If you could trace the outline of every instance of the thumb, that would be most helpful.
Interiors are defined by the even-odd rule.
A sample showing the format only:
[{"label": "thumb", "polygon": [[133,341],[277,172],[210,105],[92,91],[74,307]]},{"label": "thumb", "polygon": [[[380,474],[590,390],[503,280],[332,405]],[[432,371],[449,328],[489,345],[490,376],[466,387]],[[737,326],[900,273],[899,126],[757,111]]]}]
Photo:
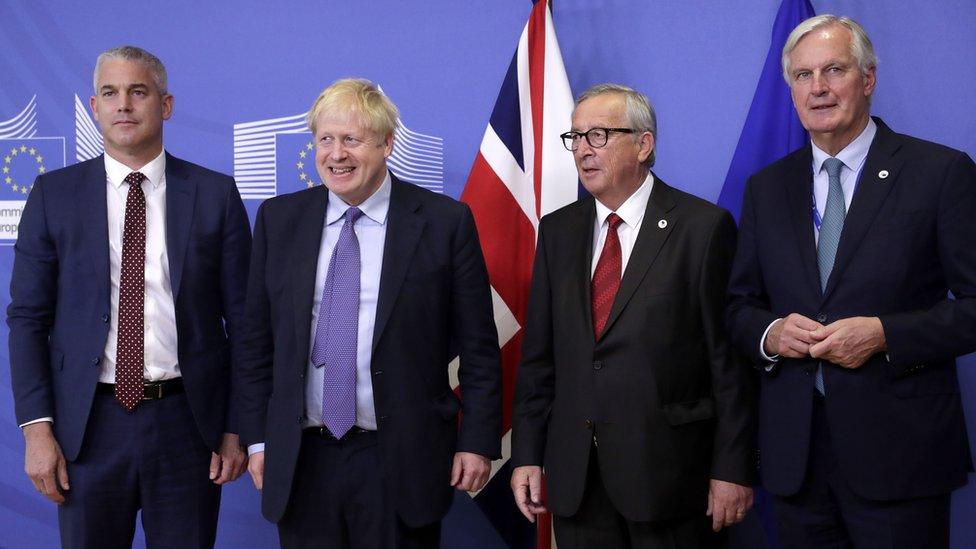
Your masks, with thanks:
[{"label": "thumb", "polygon": [[70,488],[67,471],[65,458],[61,457],[58,461],[58,479],[59,479],[61,488],[65,490],[69,490]]},{"label": "thumb", "polygon": [[212,453],[212,455],[209,470],[209,479],[212,480],[216,479],[218,477],[221,463],[221,457],[216,453]]}]

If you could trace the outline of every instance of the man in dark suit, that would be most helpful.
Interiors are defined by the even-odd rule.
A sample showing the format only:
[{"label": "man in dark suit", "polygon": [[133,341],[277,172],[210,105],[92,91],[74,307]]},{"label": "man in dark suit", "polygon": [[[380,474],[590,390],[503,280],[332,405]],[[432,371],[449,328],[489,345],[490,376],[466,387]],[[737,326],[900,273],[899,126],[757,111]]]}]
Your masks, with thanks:
[{"label": "man in dark suit", "polygon": [[[581,182],[591,195],[541,219],[521,364],[518,375],[513,418],[512,487],[517,505],[530,521],[547,507],[553,513],[556,539],[560,547],[710,547],[721,541],[712,532],[742,520],[751,503],[755,461],[748,375],[734,360],[723,327],[724,294],[734,249],[735,227],[729,212],[669,186],[649,171],[654,162],[656,126],[654,113],[645,96],[620,85],[604,84],[590,89],[577,100],[570,131],[560,137],[574,154]],[[541,498],[542,466],[546,468],[547,500]]]},{"label": "man in dark suit", "polygon": [[730,285],[729,323],[735,342],[761,366],[760,433],[763,484],[774,494],[782,547],[948,547],[949,491],[964,484],[972,467],[955,369],[955,357],[976,350],[976,198],[976,168],[967,154],[893,132],[879,119],[868,116],[876,79],[876,58],[866,32],[853,20],[826,15],[805,20],[791,34],[783,50],[783,69],[800,119],[813,141],[754,175],[745,190],[738,248]]},{"label": "man in dark suit", "polygon": [[91,109],[102,130],[105,155],[36,178],[19,225],[8,312],[10,360],[16,414],[26,439],[25,469],[38,491],[58,504],[62,544],[66,547],[129,547],[139,509],[149,545],[163,547],[211,547],[214,542],[221,484],[242,474],[246,457],[238,441],[230,400],[230,363],[242,315],[251,235],[246,214],[233,179],[170,156],[163,151],[162,124],[172,114],[173,96],[167,92],[165,67],[154,55],[129,45],[104,52],[97,60]]},{"label": "man in dark suit", "polygon": [[[500,364],[486,268],[470,211],[461,203],[396,179],[386,170],[399,117],[395,105],[370,81],[345,78],[325,89],[310,109],[309,124],[315,140],[315,166],[325,185],[265,201],[257,216],[245,319],[245,352],[239,375],[243,397],[241,427],[251,458],[249,470],[257,487],[263,490],[263,514],[277,525],[283,547],[437,547],[441,520],[451,505],[453,490],[478,490],[487,482],[491,459],[500,456]],[[447,363],[459,353],[460,401],[450,385]],[[464,417],[458,430],[458,411]]]}]

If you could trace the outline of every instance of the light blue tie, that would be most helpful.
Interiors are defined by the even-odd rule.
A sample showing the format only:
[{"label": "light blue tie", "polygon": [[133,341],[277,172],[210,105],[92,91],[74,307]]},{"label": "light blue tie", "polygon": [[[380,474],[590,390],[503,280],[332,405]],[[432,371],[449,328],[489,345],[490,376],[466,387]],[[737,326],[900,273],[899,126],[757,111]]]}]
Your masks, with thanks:
[{"label": "light blue tie", "polygon": [[322,415],[323,423],[338,440],[356,423],[356,376],[361,264],[359,243],[354,230],[354,223],[364,213],[356,207],[349,207],[344,214],[345,220],[331,257],[319,309],[312,358],[315,367],[324,367]]},{"label": "light blue tie", "polygon": [[[840,179],[841,170],[844,165],[842,161],[834,157],[830,157],[824,161],[823,165],[827,172],[829,185],[824,214],[819,230],[817,249],[817,259],[822,293],[826,287],[833,267],[846,214],[844,195]],[[821,394],[825,394],[822,369],[822,365],[818,365],[815,378],[815,387]]]}]

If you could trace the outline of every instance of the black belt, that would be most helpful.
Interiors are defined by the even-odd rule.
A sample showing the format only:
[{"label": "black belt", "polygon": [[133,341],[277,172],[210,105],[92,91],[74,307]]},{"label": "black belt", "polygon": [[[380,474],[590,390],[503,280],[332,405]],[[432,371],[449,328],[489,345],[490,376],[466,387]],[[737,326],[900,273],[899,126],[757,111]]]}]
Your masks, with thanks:
[{"label": "black belt", "polygon": [[[303,434],[311,435],[330,440],[339,440],[329,431],[328,427],[324,426],[316,426],[303,429]],[[376,431],[362,428],[354,425],[341,439],[346,439],[352,436],[363,434],[376,433]]]},{"label": "black belt", "polygon": [[[144,383],[142,401],[155,400],[178,394],[184,393],[184,386],[182,378],[176,378],[162,381],[148,381]],[[114,395],[115,389],[115,384],[105,383],[97,383],[96,393]]]}]

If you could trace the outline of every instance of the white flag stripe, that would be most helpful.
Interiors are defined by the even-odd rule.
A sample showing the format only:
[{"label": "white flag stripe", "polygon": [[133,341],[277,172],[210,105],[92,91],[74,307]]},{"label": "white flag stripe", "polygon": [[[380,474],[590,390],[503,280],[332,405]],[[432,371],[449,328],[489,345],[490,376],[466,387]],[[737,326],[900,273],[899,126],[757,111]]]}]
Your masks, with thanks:
[{"label": "white flag stripe", "polygon": [[[519,108],[524,177],[518,180],[513,180],[511,184],[525,187],[519,190],[516,196],[523,195],[532,199],[523,205],[523,209],[529,219],[533,221],[533,225],[537,228],[537,217],[535,207],[534,170],[535,153],[531,92],[529,73],[528,46],[528,25],[526,25],[520,38],[517,53],[517,76],[519,99]],[[510,187],[515,195],[515,190]]]},{"label": "white flag stripe", "polygon": [[545,215],[578,199],[578,176],[572,157],[572,153],[566,150],[558,136],[562,133],[571,129],[571,119],[574,103],[552,21],[551,11],[546,10],[545,74],[544,101],[542,131],[542,180],[551,183],[542,185],[540,201],[541,215]]},{"label": "white flag stripe", "polygon": [[494,131],[493,127],[489,124],[486,130],[480,149],[481,154],[493,171],[499,178],[512,195],[525,216],[532,224],[536,230],[538,226],[538,220],[535,214],[535,205],[534,190],[528,177],[518,164],[511,152]]}]

